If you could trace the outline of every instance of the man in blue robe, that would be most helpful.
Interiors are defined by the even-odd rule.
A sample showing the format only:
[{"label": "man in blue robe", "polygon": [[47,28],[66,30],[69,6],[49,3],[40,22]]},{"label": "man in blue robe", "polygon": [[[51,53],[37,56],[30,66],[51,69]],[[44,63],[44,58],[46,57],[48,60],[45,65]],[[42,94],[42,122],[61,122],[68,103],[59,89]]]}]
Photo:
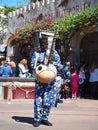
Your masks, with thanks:
[{"label": "man in blue robe", "polygon": [[[52,123],[49,122],[48,119],[51,107],[56,107],[57,100],[57,96],[58,92],[56,85],[56,80],[54,80],[50,83],[40,83],[40,82],[36,80],[35,83],[36,83],[35,88],[35,92],[34,109],[34,122],[33,126],[36,127],[40,126],[40,124],[43,124],[48,126],[52,126]],[[46,38],[42,38],[40,42],[40,50],[37,50],[39,51],[33,53],[31,60],[31,66],[33,71],[35,67],[36,66],[44,62],[44,65],[46,61],[47,62],[49,55],[48,42]],[[53,53],[52,63],[56,68],[61,64],[60,57],[57,51],[55,49]]]}]

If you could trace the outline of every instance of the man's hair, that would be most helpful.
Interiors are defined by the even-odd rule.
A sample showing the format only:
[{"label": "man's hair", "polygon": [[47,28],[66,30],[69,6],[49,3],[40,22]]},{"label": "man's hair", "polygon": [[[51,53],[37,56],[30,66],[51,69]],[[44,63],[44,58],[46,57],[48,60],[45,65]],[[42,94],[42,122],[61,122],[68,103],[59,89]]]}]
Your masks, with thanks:
[{"label": "man's hair", "polygon": [[48,38],[43,38],[45,37],[39,39],[39,41],[40,45],[47,44],[48,44]]}]

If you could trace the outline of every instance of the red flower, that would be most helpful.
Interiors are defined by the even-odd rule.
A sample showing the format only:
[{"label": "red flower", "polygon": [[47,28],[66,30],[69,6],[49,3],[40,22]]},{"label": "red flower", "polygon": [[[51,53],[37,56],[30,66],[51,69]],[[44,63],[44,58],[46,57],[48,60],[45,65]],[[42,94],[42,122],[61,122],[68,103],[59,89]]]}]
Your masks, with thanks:
[{"label": "red flower", "polygon": [[49,17],[48,20],[48,24],[51,24],[53,20],[51,20],[53,19]]}]

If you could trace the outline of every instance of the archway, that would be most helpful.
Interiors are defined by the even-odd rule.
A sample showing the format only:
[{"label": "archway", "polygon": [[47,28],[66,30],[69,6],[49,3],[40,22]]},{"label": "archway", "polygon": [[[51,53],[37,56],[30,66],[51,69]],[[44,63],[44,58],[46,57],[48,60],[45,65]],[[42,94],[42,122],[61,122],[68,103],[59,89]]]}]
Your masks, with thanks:
[{"label": "archway", "polygon": [[80,62],[85,62],[85,63],[90,65],[91,66],[93,64],[97,64],[98,66],[98,32],[95,32],[87,34],[82,38],[80,45],[80,49],[83,51],[80,53]]}]

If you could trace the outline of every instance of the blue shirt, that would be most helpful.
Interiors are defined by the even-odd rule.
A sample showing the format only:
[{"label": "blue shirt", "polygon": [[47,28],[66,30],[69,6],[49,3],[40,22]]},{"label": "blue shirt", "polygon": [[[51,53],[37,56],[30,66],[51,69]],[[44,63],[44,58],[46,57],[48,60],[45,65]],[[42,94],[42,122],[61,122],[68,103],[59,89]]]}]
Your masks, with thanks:
[{"label": "blue shirt", "polygon": [[12,72],[12,70],[10,66],[6,63],[6,65],[5,63],[3,67],[2,68],[2,77],[7,77],[11,76]]},{"label": "blue shirt", "polygon": [[[35,63],[36,65],[36,66],[40,64],[42,61],[43,63],[44,58],[45,52],[44,52],[41,50],[37,52],[34,52],[33,56],[32,54],[31,62],[31,66],[33,70],[34,68]],[[52,64],[57,67],[61,64],[60,57],[57,51],[55,49],[53,56]],[[47,50],[46,54],[45,65],[48,60],[49,54],[49,50]],[[37,59],[37,63],[36,61]]]}]

